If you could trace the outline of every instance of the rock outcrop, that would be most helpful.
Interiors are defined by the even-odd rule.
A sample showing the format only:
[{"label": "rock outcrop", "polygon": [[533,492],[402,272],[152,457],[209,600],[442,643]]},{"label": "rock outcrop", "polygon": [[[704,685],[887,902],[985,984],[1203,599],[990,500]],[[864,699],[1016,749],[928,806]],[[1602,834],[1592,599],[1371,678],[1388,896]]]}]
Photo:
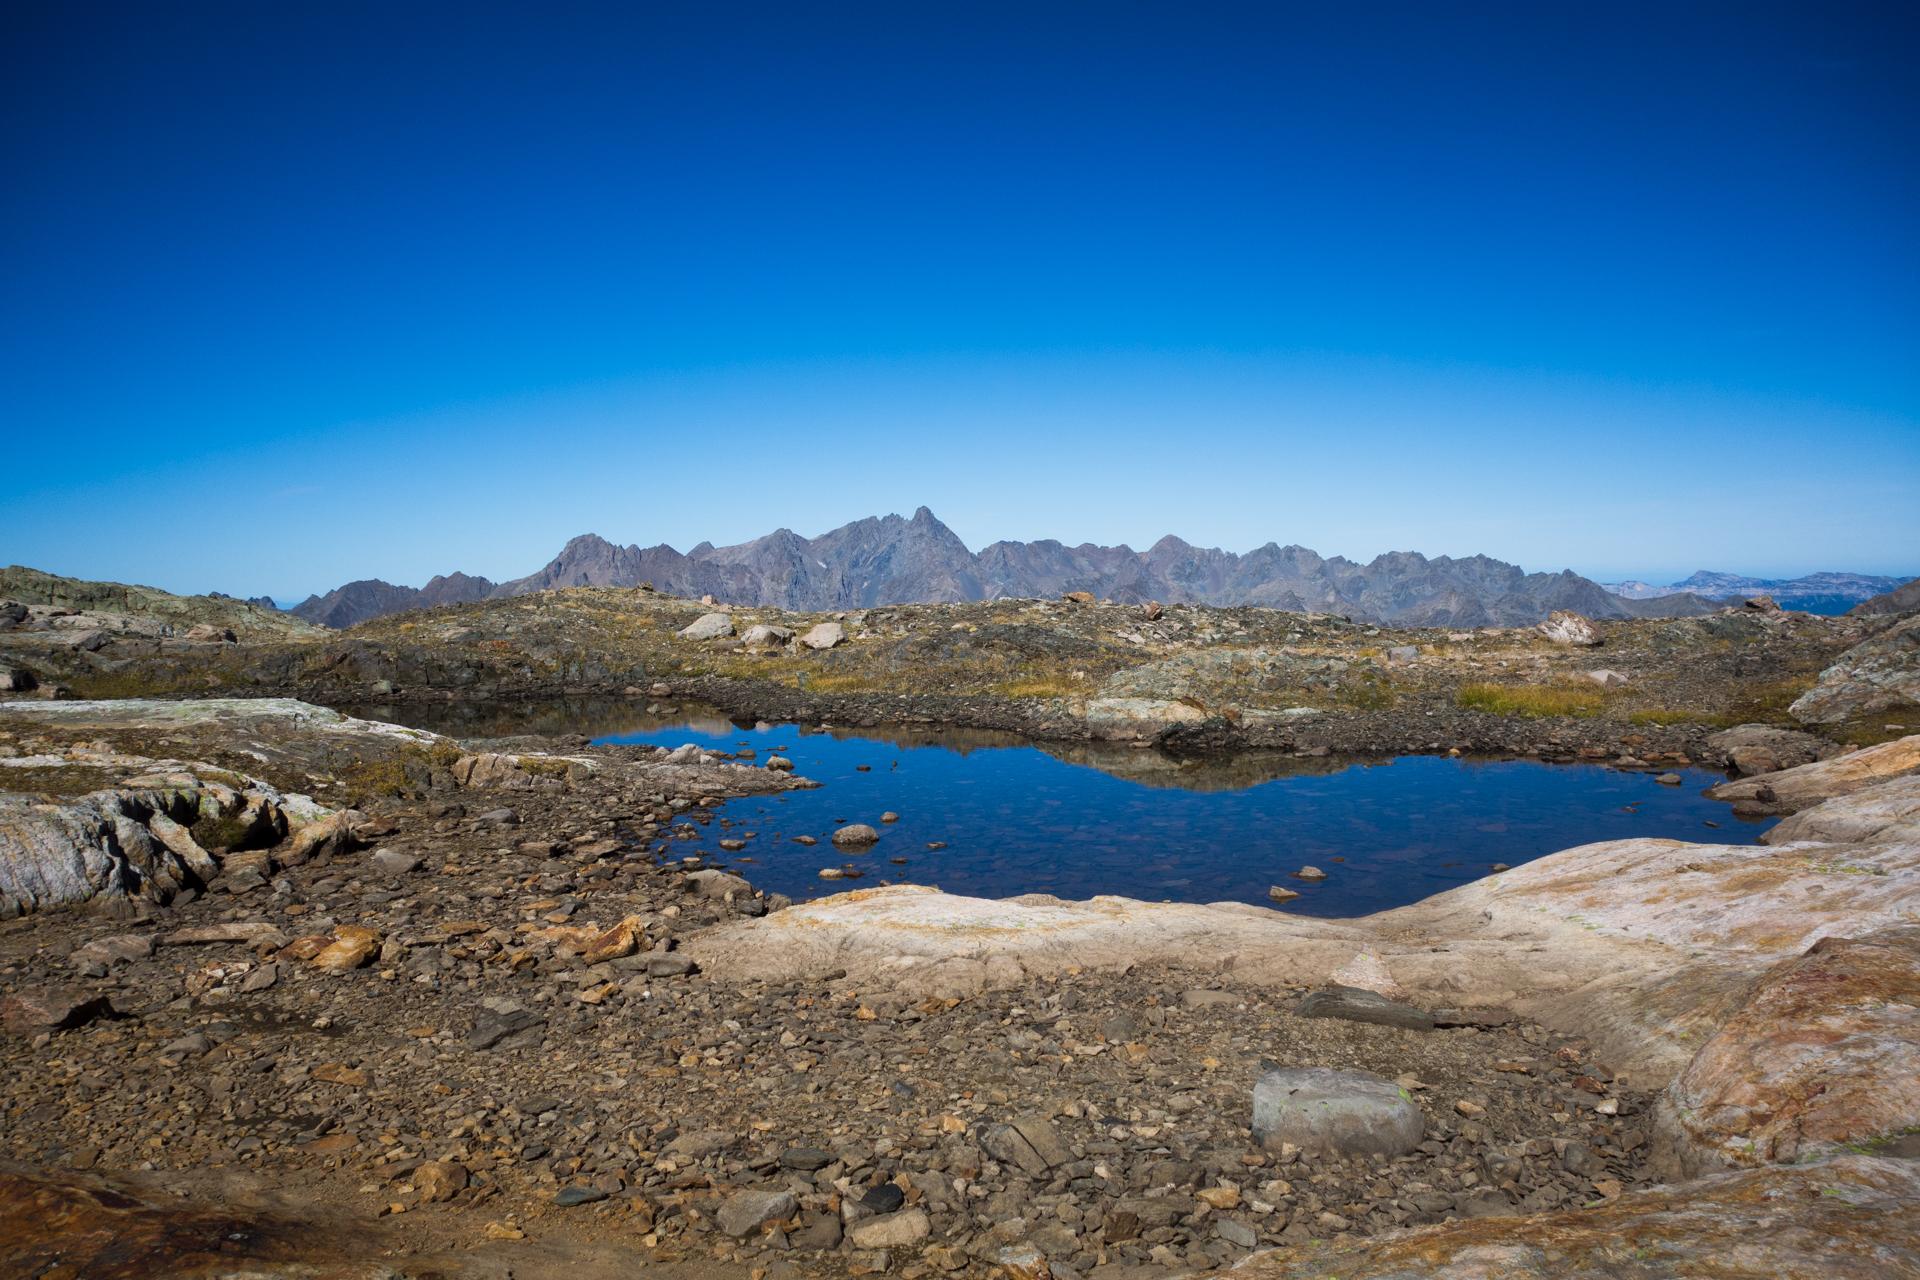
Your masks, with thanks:
[{"label": "rock outcrop", "polygon": [[1871,714],[1920,710],[1920,614],[1900,621],[1849,650],[1823,672],[1815,686],[1791,705],[1790,713],[1801,722],[1811,724],[1835,724]]},{"label": "rock outcrop", "polygon": [[1920,775],[1908,775],[1865,787],[1860,790],[1822,802],[1786,818],[1761,835],[1762,844],[1779,845],[1800,842],[1833,843],[1875,843],[1901,841],[1920,842]]},{"label": "rock outcrop", "polygon": [[1724,783],[1709,789],[1708,796],[1730,802],[1752,801],[1773,808],[1776,812],[1792,813],[1838,796],[1848,795],[1889,779],[1920,771],[1920,733],[1786,770]]},{"label": "rock outcrop", "polygon": [[1663,1096],[1654,1134],[1668,1172],[1693,1173],[1719,1166],[1795,1163],[1847,1147],[1871,1149],[1920,1125],[1920,925],[1903,925],[1850,937],[1824,937],[1800,955],[1779,963],[1756,980]]}]

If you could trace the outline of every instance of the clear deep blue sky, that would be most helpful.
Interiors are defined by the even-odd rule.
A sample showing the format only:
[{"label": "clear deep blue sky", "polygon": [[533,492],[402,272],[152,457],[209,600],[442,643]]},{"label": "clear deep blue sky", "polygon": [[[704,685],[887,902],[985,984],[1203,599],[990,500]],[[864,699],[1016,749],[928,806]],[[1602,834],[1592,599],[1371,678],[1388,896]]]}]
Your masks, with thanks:
[{"label": "clear deep blue sky", "polygon": [[1751,572],[1920,569],[1920,9],[1913,5],[607,5],[25,4],[0,34],[0,403],[8,460],[0,513],[0,561],[186,589],[297,596],[360,575],[417,583],[439,570],[521,575],[577,532],[685,547],[929,505],[975,548],[1000,536],[1149,544],[1164,532],[1241,551],[1271,539],[1364,558],[1388,549],[1494,554],[1536,568],[1673,578],[1699,566]]}]

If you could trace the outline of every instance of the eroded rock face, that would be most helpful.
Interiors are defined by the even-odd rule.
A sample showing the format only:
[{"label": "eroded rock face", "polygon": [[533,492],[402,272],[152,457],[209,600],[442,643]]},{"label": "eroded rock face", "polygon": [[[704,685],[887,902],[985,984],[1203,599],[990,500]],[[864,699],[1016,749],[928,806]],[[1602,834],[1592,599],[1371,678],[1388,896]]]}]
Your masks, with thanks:
[{"label": "eroded rock face", "polygon": [[1836,796],[1847,795],[1888,779],[1920,771],[1920,735],[1911,735],[1901,739],[1759,777],[1738,779],[1712,788],[1706,793],[1713,798],[1733,802],[1752,800],[1775,806],[1781,812],[1795,812]]},{"label": "eroded rock face", "polygon": [[121,902],[137,899],[164,903],[185,886],[204,884],[220,872],[218,861],[194,839],[190,828],[232,832],[235,845],[246,846],[253,831],[282,834],[288,829],[275,796],[217,786],[182,785],[174,788],[99,791],[66,803],[43,803],[16,797],[0,797],[0,919],[52,907],[90,901]]},{"label": "eroded rock face", "polygon": [[1868,714],[1911,709],[1920,704],[1920,615],[1914,615],[1875,635],[1842,654],[1839,660],[1822,672],[1817,684],[1789,707],[1791,715],[1806,724],[1834,724]]},{"label": "eroded rock face", "polygon": [[1592,1209],[1522,1216],[1471,1219],[1308,1252],[1285,1250],[1252,1257],[1229,1272],[1212,1273],[1214,1280],[1441,1280],[1607,1280],[1691,1276],[1724,1280],[1877,1280],[1920,1273],[1920,1162],[1847,1155],[1815,1164],[1744,1171],[1626,1194]]},{"label": "eroded rock face", "polygon": [[1842,1146],[1863,1146],[1920,1126],[1920,924],[1876,931],[1860,938],[1827,938],[1766,973],[1669,1088],[1654,1129],[1668,1170],[1686,1173],[1714,1166],[1792,1162]]}]

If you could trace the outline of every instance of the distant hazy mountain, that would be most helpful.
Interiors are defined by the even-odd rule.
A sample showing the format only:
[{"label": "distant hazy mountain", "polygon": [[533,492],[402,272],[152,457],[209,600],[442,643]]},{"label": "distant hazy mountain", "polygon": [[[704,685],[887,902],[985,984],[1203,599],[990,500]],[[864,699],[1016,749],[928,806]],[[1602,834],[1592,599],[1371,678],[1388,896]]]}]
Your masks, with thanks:
[{"label": "distant hazy mountain", "polygon": [[1765,579],[1721,572],[1700,570],[1678,583],[1662,586],[1635,581],[1604,584],[1609,591],[1631,600],[1644,601],[1685,593],[1716,600],[1765,594],[1773,597],[1783,608],[1830,615],[1845,613],[1865,600],[1891,590],[1906,581],[1904,577],[1867,575],[1842,572],[1821,572],[1790,579]]},{"label": "distant hazy mountain", "polygon": [[489,579],[457,573],[435,577],[423,588],[397,586],[378,579],[351,582],[322,595],[313,596],[288,611],[308,621],[335,628],[344,628],[373,617],[409,610],[485,599],[494,591],[495,585]]},{"label": "distant hazy mountain", "polygon": [[1364,564],[1298,547],[1268,544],[1245,555],[1193,546],[1169,535],[1145,551],[1052,541],[994,543],[975,554],[923,506],[908,520],[897,515],[863,519],[809,540],[785,528],[738,546],[697,545],[685,554],[667,545],[621,547],[591,533],[572,539],[552,561],[533,575],[499,584],[461,574],[436,579],[420,590],[373,580],[351,583],[297,606],[300,617],[338,627],[402,610],[566,587],[652,585],[665,593],[803,610],[829,610],[895,603],[1041,597],[1082,590],[1123,602],[1246,604],[1344,614],[1373,621],[1436,626],[1524,625],[1564,608],[1602,619],[1704,613],[1716,606],[1696,596],[1670,592],[1645,601],[1625,600],[1580,575],[1535,573],[1481,555],[1457,559],[1397,551]]}]

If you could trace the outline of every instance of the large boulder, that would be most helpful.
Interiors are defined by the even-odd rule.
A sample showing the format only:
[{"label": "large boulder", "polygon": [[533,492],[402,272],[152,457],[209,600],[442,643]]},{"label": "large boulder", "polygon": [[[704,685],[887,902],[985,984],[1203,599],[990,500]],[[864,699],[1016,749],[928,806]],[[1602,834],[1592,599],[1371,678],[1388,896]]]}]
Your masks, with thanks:
[{"label": "large boulder", "polygon": [[1836,724],[1874,713],[1906,712],[1920,706],[1920,613],[1899,622],[1846,651],[1821,674],[1815,686],[1790,705],[1789,711],[1796,719],[1808,724]]},{"label": "large boulder", "polygon": [[840,622],[823,622],[817,624],[800,637],[800,643],[812,650],[830,650],[846,640],[846,630]]},{"label": "large boulder", "polygon": [[678,632],[680,636],[693,640],[711,640],[734,635],[734,624],[731,616],[723,612],[711,612],[702,616]]},{"label": "large boulder", "polygon": [[791,629],[767,624],[757,624],[748,628],[741,636],[742,646],[749,648],[768,648],[783,647],[790,642],[794,634]]},{"label": "large boulder", "polygon": [[1657,1111],[1655,1131],[1660,1161],[1668,1173],[1686,1174],[1717,1166],[1796,1162],[1843,1147],[1865,1148],[1920,1128],[1920,924],[1885,929],[1854,939],[1826,938],[1764,974],[1666,1092]]},{"label": "large boulder", "polygon": [[1601,636],[1592,621],[1580,614],[1565,610],[1555,610],[1535,628],[1539,633],[1555,643],[1573,646],[1589,647],[1601,644]]},{"label": "large boulder", "polygon": [[1314,1068],[1274,1068],[1263,1072],[1254,1086],[1252,1128],[1255,1141],[1272,1150],[1290,1145],[1309,1152],[1339,1155],[1399,1156],[1413,1150],[1424,1139],[1424,1114],[1408,1092],[1390,1081],[1367,1071]]}]

